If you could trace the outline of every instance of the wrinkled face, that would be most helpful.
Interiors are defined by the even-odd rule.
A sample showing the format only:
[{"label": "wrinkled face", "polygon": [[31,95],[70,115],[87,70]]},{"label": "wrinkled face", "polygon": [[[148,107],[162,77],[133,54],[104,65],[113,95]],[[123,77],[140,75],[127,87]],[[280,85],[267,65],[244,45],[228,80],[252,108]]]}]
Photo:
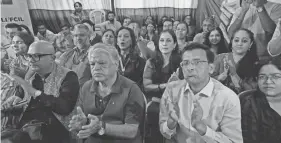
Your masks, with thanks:
[{"label": "wrinkled face", "polygon": [[[197,85],[201,83],[204,83],[204,81],[209,80],[209,75],[211,72],[211,67],[209,63],[208,65],[206,53],[204,50],[200,49],[195,49],[191,50],[185,51],[182,57],[182,61],[181,65],[183,70],[184,77],[190,85]],[[186,64],[187,62],[189,64]],[[184,62],[185,64],[183,64]]]},{"label": "wrinkled face", "polygon": [[65,36],[66,35],[70,34],[70,28],[68,27],[62,27],[62,32]]},{"label": "wrinkled face", "polygon": [[[30,58],[29,61],[31,70],[35,72],[41,72],[42,74],[42,71],[47,70],[45,69],[50,68],[50,66],[52,63],[54,59],[53,58],[51,55],[36,54],[32,54],[31,57],[37,57],[35,58]],[[36,59],[38,60],[35,60]]]},{"label": "wrinkled face", "polygon": [[123,29],[119,31],[117,38],[117,45],[121,48],[119,49],[124,50],[128,48],[132,45],[132,39],[130,35],[130,33],[127,29]]},{"label": "wrinkled face", "polygon": [[149,32],[154,31],[154,26],[152,24],[148,24],[147,27],[147,31]]},{"label": "wrinkled face", "polygon": [[214,25],[210,22],[212,21],[206,20],[204,20],[203,22],[202,29],[203,27],[203,32],[207,32],[213,30],[214,29]]},{"label": "wrinkled face", "polygon": [[10,37],[10,41],[12,39],[17,32],[19,32],[17,28],[6,28],[6,35],[9,39]]},{"label": "wrinkled face", "polygon": [[159,49],[162,54],[167,54],[172,53],[172,52],[176,46],[176,44],[170,33],[166,32],[165,32],[161,34],[159,41]]},{"label": "wrinkled face", "polygon": [[109,53],[108,53],[104,51],[100,51],[100,50],[93,53],[91,53],[91,55],[89,59],[90,69],[91,67],[91,72],[92,76],[95,81],[102,82],[107,80],[111,78],[117,73],[118,67],[116,63],[113,63],[112,58],[110,58]]},{"label": "wrinkled face", "polygon": [[18,36],[14,36],[12,40],[12,46],[16,54],[25,54],[27,52],[28,48],[27,46],[22,39]]},{"label": "wrinkled face", "polygon": [[188,33],[187,28],[185,24],[182,23],[178,25],[176,29],[176,32],[175,32],[178,39],[181,39],[186,37]]},{"label": "wrinkled face", "polygon": [[173,28],[172,22],[170,21],[165,21],[163,24],[163,31],[166,30],[172,30]]},{"label": "wrinkled face", "polygon": [[274,97],[275,96],[280,96],[281,94],[281,70],[276,67],[275,65],[269,64],[267,65],[265,65],[260,69],[258,79],[258,85],[260,89],[265,95]]},{"label": "wrinkled face", "polygon": [[239,30],[241,31],[236,32],[232,41],[232,52],[240,55],[245,55],[247,51],[251,48],[252,42],[247,32],[243,30]]},{"label": "wrinkled face", "polygon": [[114,19],[114,15],[115,14],[112,13],[108,14],[108,19],[109,21],[113,21]]},{"label": "wrinkled face", "polygon": [[221,39],[221,36],[219,32],[220,31],[214,30],[210,33],[209,38],[209,40],[212,45],[215,45],[219,43]]},{"label": "wrinkled face", "polygon": [[108,31],[104,33],[102,37],[102,42],[106,44],[113,45],[115,44],[115,37],[113,33],[111,32],[113,31]]},{"label": "wrinkled face", "polygon": [[77,2],[74,6],[75,11],[80,12],[82,11],[82,6],[80,6]]},{"label": "wrinkled face", "polygon": [[185,19],[184,19],[187,24],[190,25],[191,21],[191,16],[186,16]]},{"label": "wrinkled face", "polygon": [[89,33],[86,29],[82,28],[75,28],[73,33],[74,37],[74,42],[77,47],[81,49],[81,48],[85,48],[86,47],[84,46],[89,44]]},{"label": "wrinkled face", "polygon": [[124,18],[123,26],[126,27],[131,23],[131,19],[130,18],[126,18],[125,20]]},{"label": "wrinkled face", "polygon": [[40,25],[39,27],[38,25],[38,31],[41,35],[45,35],[47,29],[46,28],[44,25]]},{"label": "wrinkled face", "polygon": [[177,26],[179,23],[179,21],[174,21],[173,26],[173,30],[176,31]]}]

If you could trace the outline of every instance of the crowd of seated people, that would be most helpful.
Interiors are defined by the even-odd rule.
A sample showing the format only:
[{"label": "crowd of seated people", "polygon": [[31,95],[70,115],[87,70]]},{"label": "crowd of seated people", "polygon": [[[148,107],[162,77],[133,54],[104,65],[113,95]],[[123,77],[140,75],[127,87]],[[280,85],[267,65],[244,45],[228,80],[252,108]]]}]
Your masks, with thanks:
[{"label": "crowd of seated people", "polygon": [[[100,36],[95,30],[95,25],[83,12],[81,2],[74,3],[75,11],[71,16],[71,23],[60,25],[61,32],[55,34],[47,29],[46,24],[37,24],[37,34],[32,34],[27,26],[10,23],[5,26],[6,35],[1,38],[1,91],[1,122],[2,142],[15,142],[20,138],[25,138],[27,134],[35,143],[117,142],[139,142],[154,143],[161,142],[192,143],[213,142],[224,143],[228,142],[243,143],[262,143],[266,142],[281,143],[281,52],[280,41],[281,21],[281,5],[265,0],[242,0],[241,6],[234,15],[226,35],[220,29],[213,16],[204,19],[200,29],[196,29],[192,15],[186,15],[181,19],[163,16],[158,24],[154,16],[147,16],[142,23],[135,22],[133,18],[125,16],[122,24],[117,20],[114,12],[107,12],[107,21],[100,24],[102,33]],[[230,39],[229,44],[225,39]]]}]

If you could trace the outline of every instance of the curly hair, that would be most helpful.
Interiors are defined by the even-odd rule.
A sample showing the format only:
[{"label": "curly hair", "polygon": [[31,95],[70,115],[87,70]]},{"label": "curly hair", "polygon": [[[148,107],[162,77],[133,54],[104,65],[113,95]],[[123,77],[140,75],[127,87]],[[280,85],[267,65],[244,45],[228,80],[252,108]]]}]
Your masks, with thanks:
[{"label": "curly hair", "polygon": [[210,42],[209,37],[211,33],[211,32],[216,31],[218,31],[221,37],[221,39],[219,43],[217,44],[218,48],[217,54],[226,53],[230,52],[229,51],[229,50],[226,44],[225,39],[223,35],[223,34],[222,30],[218,27],[216,27],[216,28],[208,32],[205,37],[205,41],[206,42],[202,43],[210,47],[211,47],[212,44]]}]

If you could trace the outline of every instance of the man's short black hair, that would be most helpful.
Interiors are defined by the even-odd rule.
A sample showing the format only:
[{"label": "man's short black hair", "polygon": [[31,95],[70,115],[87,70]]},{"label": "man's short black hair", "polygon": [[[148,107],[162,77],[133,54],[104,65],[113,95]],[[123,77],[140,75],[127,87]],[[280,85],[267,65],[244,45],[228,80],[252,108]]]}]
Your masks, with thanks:
[{"label": "man's short black hair", "polygon": [[7,23],[9,24],[5,25],[5,28],[17,28],[18,31],[22,31],[22,30],[20,26],[21,25],[19,25],[15,23]]},{"label": "man's short black hair", "polygon": [[86,23],[93,27],[93,31],[95,31],[95,24],[91,21],[87,19],[85,19],[80,22],[83,23],[81,24]]},{"label": "man's short black hair", "polygon": [[215,58],[214,54],[210,49],[210,47],[206,46],[206,45],[195,42],[191,42],[193,43],[186,45],[188,46],[185,46],[182,52],[182,55],[180,56],[184,56],[183,55],[186,51],[190,51],[196,49],[201,49],[205,51],[206,52],[206,56],[208,61],[208,63],[213,63],[214,61],[214,56]]}]

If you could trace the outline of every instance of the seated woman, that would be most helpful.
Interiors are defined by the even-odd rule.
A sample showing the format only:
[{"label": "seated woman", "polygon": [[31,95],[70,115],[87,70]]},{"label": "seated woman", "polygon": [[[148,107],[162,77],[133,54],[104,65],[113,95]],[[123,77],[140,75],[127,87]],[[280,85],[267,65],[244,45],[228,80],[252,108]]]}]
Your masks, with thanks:
[{"label": "seated woman", "polygon": [[216,28],[212,30],[207,33],[204,41],[206,42],[202,43],[210,47],[212,52],[216,55],[224,53],[228,53],[229,51],[226,45],[226,42],[223,35],[222,30],[218,27],[216,27]]},{"label": "seated woman", "polygon": [[113,30],[111,29],[107,29],[103,32],[102,39],[102,43],[110,45],[115,47],[116,45],[116,37]]},{"label": "seated woman", "polygon": [[195,35],[194,40],[193,38],[193,42],[198,42],[202,44],[205,42],[205,38],[207,33],[213,29],[215,28],[215,21],[213,17],[208,17],[210,18],[206,18],[203,22],[202,27],[202,32]]},{"label": "seated woman", "polygon": [[97,43],[101,42],[102,41],[102,37],[98,34],[95,32],[95,24],[91,21],[87,19],[83,19],[81,23],[85,24],[89,29],[90,33],[90,43],[92,46],[96,44]]},{"label": "seated woman", "polygon": [[120,64],[119,68],[121,72],[121,74],[137,83],[141,88],[142,86],[143,79],[142,77],[144,69],[145,64],[145,60],[139,56],[139,54],[136,49],[137,49],[136,44],[136,39],[133,30],[127,27],[121,27],[117,32],[117,47],[120,51]]},{"label": "seated woman", "polygon": [[240,96],[241,107],[242,125],[242,132],[244,143],[280,143],[281,139],[281,61],[280,57],[276,57],[261,63],[258,69],[258,77],[257,75],[258,82],[258,88],[256,91],[248,92]]},{"label": "seated woman", "polygon": [[188,30],[188,26],[185,22],[181,22],[176,26],[176,30],[175,32],[177,39],[177,43],[179,48],[179,52],[181,52],[186,45],[187,47],[188,41],[187,43]]},{"label": "seated woman", "polygon": [[147,47],[153,51],[155,51],[155,47],[157,47],[159,38],[157,34],[156,36],[155,30],[156,26],[152,23],[150,23],[146,26],[147,32],[143,38],[148,41],[144,41],[147,43]]},{"label": "seated woman", "polygon": [[217,55],[214,62],[215,68],[212,76],[233,90],[237,93],[239,93],[245,90],[253,89],[256,88],[256,82],[253,73],[255,73],[255,64],[258,60],[256,44],[254,40],[254,36],[252,32],[246,29],[239,29],[239,30],[235,32],[232,38],[229,46],[232,50],[233,51],[229,53],[225,53]]},{"label": "seated woman", "polygon": [[140,129],[143,119],[145,106],[143,94],[136,83],[121,75],[118,73],[119,65],[119,55],[115,47],[99,43],[90,48],[88,58],[91,67],[91,71],[93,79],[86,82],[81,90],[80,102],[78,102],[77,115],[73,116],[69,124],[70,130],[76,132],[78,137],[84,139],[84,143],[92,143],[96,142],[109,143],[141,143]]},{"label": "seated woman", "polygon": [[148,108],[148,123],[149,131],[148,131],[151,136],[148,138],[147,142],[159,143],[162,142],[163,138],[160,132],[158,121],[159,121],[159,102],[162,95],[166,87],[167,82],[173,72],[179,67],[180,61],[180,57],[178,53],[177,41],[176,36],[172,30],[164,31],[160,34],[159,45],[156,49],[156,57],[149,59],[146,63],[144,72],[143,76],[143,80],[144,88],[146,92],[146,95],[149,101],[151,100],[154,101]]}]

